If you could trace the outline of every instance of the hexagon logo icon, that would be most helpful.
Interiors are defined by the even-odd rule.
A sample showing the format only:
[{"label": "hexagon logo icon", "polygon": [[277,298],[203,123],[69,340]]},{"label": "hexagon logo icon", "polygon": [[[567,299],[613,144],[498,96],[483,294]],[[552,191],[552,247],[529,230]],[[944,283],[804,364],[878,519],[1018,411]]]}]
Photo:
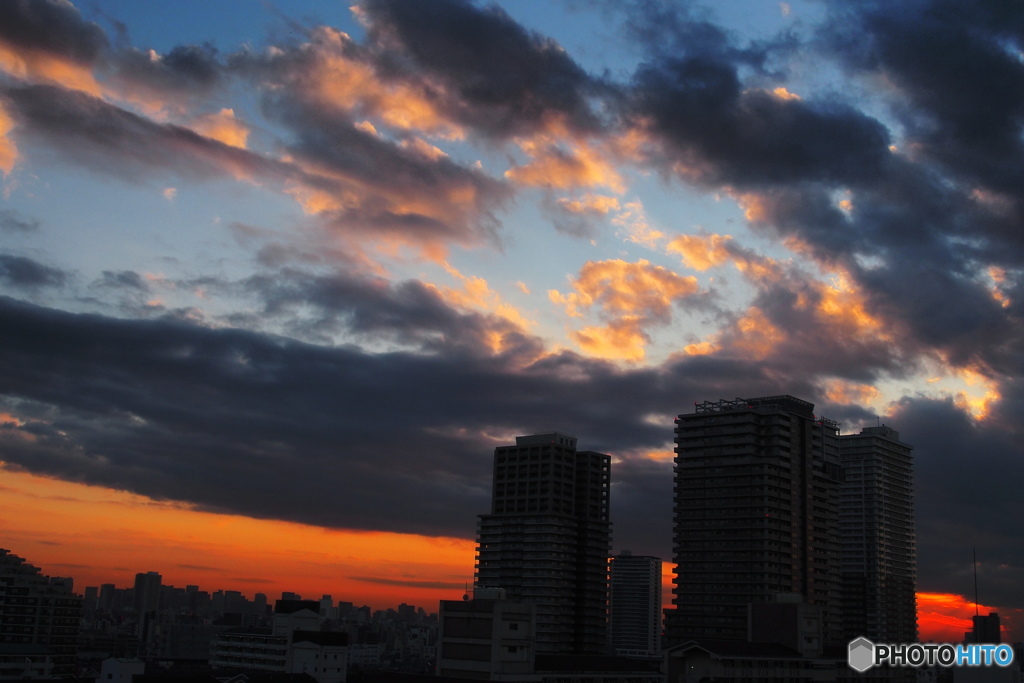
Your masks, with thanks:
[{"label": "hexagon logo icon", "polygon": [[863,636],[854,640],[849,643],[848,660],[849,666],[858,672],[862,673],[872,667],[874,662],[874,644]]}]

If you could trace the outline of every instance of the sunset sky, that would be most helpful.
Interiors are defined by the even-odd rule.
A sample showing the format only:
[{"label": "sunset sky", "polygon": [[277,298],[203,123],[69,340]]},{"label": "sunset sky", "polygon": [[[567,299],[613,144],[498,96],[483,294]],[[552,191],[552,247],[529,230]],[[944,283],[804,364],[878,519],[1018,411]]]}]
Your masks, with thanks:
[{"label": "sunset sky", "polygon": [[787,393],[809,400],[847,434],[882,422],[915,447],[921,637],[959,640],[973,611],[972,547],[977,549],[981,609],[1000,611],[1012,639],[1024,640],[1024,222],[1024,15],[1017,0],[755,2],[371,0],[353,3],[184,0],[175,3],[10,1],[0,6],[0,545],[82,588],[106,581],[128,586],[136,572],[160,571],[165,583],[343,599],[379,607],[459,597],[472,577],[476,516],[489,508],[492,449],[524,434],[555,430],[578,435],[580,447],[613,455],[613,548],[671,558],[672,419],[702,401]]}]

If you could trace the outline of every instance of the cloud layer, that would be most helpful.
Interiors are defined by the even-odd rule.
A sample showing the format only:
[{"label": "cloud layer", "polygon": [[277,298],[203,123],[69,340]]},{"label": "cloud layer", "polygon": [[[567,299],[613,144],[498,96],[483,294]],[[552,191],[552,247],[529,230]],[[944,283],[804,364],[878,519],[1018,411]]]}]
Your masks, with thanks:
[{"label": "cloud layer", "polygon": [[[1024,26],[1014,2],[824,3],[820,20],[755,40],[717,23],[712,13],[653,1],[594,10],[636,59],[615,71],[591,72],[586,60],[500,7],[461,1],[368,0],[354,7],[354,28],[295,23],[288,39],[233,48],[181,43],[160,52],[111,35],[69,3],[41,0],[0,5],[0,171],[13,206],[0,211],[0,233],[11,239],[1,254],[0,437],[6,466],[246,515],[346,528],[471,537],[488,500],[491,451],[519,434],[558,428],[579,435],[581,447],[613,453],[616,545],[670,557],[670,420],[698,400],[785,393],[804,397],[851,430],[884,417],[917,452],[920,584],[928,592],[965,593],[971,544],[991,567],[986,602],[1024,608],[1022,525],[1012,506],[1022,457],[1024,142]],[[201,260],[143,259],[112,247],[109,261],[59,251],[64,220],[39,202],[52,168],[126,191],[152,187],[162,221],[198,187],[225,204]],[[689,225],[692,196],[732,208],[716,225]],[[228,187],[274,206],[257,226],[233,207]],[[179,217],[180,240],[197,228]]]}]

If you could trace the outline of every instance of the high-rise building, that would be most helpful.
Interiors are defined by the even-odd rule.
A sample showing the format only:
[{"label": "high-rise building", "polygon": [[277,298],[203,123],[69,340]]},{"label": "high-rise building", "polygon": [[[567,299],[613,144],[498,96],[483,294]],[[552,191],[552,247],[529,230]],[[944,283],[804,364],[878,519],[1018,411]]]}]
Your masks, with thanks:
[{"label": "high-rise building", "polygon": [[666,631],[672,643],[692,639],[724,639],[747,640],[749,636],[749,605],[775,601],[781,596],[815,606],[819,611],[825,644],[839,644],[839,544],[837,523],[840,470],[838,423],[814,415],[812,403],[787,395],[706,402],[696,404],[694,412],[676,418],[674,498],[674,606],[666,615]]},{"label": "high-rise building", "polygon": [[162,577],[158,572],[150,571],[150,572],[136,574],[134,586],[134,608],[136,615],[140,617],[145,614],[158,612],[159,606],[159,600]]},{"label": "high-rise building", "polygon": [[611,641],[616,654],[625,656],[646,655],[657,655],[661,652],[662,574],[662,559],[649,556],[634,556],[628,551],[624,551],[610,559],[610,617]]},{"label": "high-rise building", "polygon": [[491,513],[479,515],[476,586],[504,589],[509,600],[530,603],[536,606],[536,648],[538,653],[602,654],[607,648],[608,561],[611,529],[609,518],[610,455],[576,450],[577,438],[558,433],[516,437],[516,444],[495,448]]},{"label": "high-rise building", "polygon": [[965,633],[965,642],[969,643],[998,644],[1002,643],[1001,628],[1001,621],[998,613],[992,612],[988,615],[976,615],[972,617],[973,629]]},{"label": "high-rise building", "polygon": [[[68,676],[74,673],[77,645],[82,608],[82,597],[73,594],[70,580],[42,575],[40,569],[28,563],[22,558],[0,547],[0,649],[3,649],[5,661],[16,663],[19,672],[23,663],[26,671],[56,676]],[[7,675],[6,667],[0,667],[0,674]]]},{"label": "high-rise building", "polygon": [[843,636],[847,641],[863,635],[874,642],[905,643],[917,641],[916,600],[916,565],[912,447],[900,441],[898,431],[886,426],[866,427],[860,433],[840,436],[843,477],[840,502],[841,565],[843,588]]}]

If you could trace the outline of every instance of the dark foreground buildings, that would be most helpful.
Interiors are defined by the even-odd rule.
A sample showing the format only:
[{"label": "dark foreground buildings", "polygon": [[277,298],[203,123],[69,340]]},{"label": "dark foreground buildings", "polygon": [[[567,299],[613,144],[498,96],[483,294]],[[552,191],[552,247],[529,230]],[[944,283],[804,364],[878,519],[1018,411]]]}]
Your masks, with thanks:
[{"label": "dark foreground buildings", "polygon": [[873,642],[890,643],[907,643],[917,641],[916,598],[916,549],[914,515],[912,447],[900,441],[898,432],[884,425],[864,428],[859,434],[840,436],[843,478],[840,505],[840,524],[843,615],[843,640],[847,642],[863,635]]},{"label": "dark foreground buildings", "polygon": [[532,604],[536,611],[536,652],[540,654],[604,654],[607,649],[608,558],[610,551],[611,525],[609,519],[610,455],[576,449],[577,437],[556,433],[516,437],[516,444],[495,448],[491,512],[479,516],[479,537],[475,584],[480,587],[504,589],[507,600]]},{"label": "dark foreground buildings", "polygon": [[[839,423],[814,415],[814,404],[788,395],[704,402],[677,418],[675,433],[674,560],[677,565],[672,609],[665,614],[668,642],[769,640],[786,644],[808,656],[839,652],[853,638],[864,635],[875,642],[916,642],[915,561],[911,449],[889,427],[866,428],[861,434],[839,437]],[[793,624],[788,634],[777,628],[783,622]]]},{"label": "dark foreground buildings", "polygon": [[661,652],[662,579],[662,560],[658,557],[633,555],[628,551],[624,551],[610,559],[610,608],[609,619],[612,651],[618,656],[655,656]]},{"label": "dark foreground buildings", "polygon": [[773,601],[777,595],[797,595],[820,611],[824,640],[839,643],[839,564],[838,509],[840,474],[838,424],[814,416],[813,404],[788,395],[698,403],[694,412],[677,417],[675,435],[674,559],[677,565],[673,605],[667,624],[669,638],[676,642],[697,638],[746,640],[748,636],[748,605]]},{"label": "dark foreground buildings", "polygon": [[82,611],[82,598],[73,593],[71,579],[43,576],[39,569],[5,549],[0,549],[0,664],[0,677],[26,676],[33,678],[49,676],[68,676],[74,674],[77,649],[76,643]]}]

